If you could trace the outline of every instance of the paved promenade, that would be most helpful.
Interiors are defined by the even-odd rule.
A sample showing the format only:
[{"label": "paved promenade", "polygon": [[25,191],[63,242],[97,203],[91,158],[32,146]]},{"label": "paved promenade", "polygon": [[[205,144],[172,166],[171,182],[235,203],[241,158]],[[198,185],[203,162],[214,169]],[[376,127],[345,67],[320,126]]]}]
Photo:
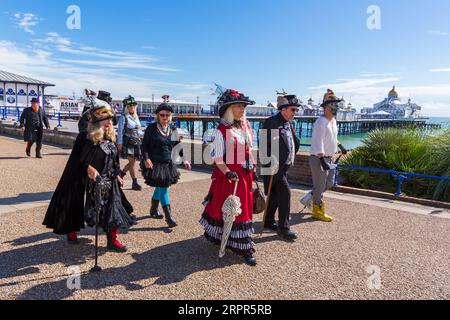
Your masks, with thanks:
[{"label": "paved promenade", "polygon": [[[202,238],[202,227],[198,223],[202,209],[201,202],[208,190],[210,181],[208,172],[182,172],[182,181],[170,190],[174,215],[180,227],[169,231],[164,221],[149,220],[148,210],[152,189],[148,187],[141,192],[130,191],[131,182],[127,179],[126,194],[135,208],[140,223],[120,238],[130,249],[125,255],[105,252],[106,240],[104,234],[100,238],[100,264],[105,270],[99,274],[88,273],[93,264],[94,240],[93,231],[89,229],[83,232],[81,246],[71,246],[41,225],[49,201],[71,150],[44,145],[42,160],[24,157],[24,142],[16,139],[0,136],[0,166],[1,170],[0,199],[0,299],[298,299],[450,299],[450,214],[447,210],[330,192],[327,196],[329,211],[335,218],[335,222],[328,224],[311,220],[308,216],[298,214],[301,208],[298,200],[305,192],[299,187],[293,192],[292,219],[293,230],[299,234],[299,241],[292,244],[282,242],[274,233],[265,233],[263,237],[255,236],[258,266],[251,268],[241,263],[241,259],[229,253],[223,260],[218,258],[218,249]],[[80,289],[67,286],[69,271],[81,271],[79,279]],[[255,222],[258,229],[263,216],[255,216]]]}]

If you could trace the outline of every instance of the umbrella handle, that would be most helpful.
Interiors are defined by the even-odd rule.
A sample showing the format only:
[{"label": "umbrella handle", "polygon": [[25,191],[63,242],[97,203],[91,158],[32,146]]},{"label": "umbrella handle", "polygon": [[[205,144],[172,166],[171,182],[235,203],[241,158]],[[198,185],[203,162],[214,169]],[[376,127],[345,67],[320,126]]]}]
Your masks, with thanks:
[{"label": "umbrella handle", "polygon": [[233,196],[236,196],[237,192],[237,189],[239,181],[238,179],[235,183],[234,192],[233,191]]}]

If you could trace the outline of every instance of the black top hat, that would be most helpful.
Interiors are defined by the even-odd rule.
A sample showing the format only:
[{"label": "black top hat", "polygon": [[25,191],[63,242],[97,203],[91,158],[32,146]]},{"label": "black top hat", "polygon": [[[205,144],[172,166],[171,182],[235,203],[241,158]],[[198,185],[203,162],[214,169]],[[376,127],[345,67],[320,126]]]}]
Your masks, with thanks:
[{"label": "black top hat", "polygon": [[100,100],[104,101],[108,103],[110,103],[112,102],[111,93],[104,91],[99,91],[97,97]]},{"label": "black top hat", "polygon": [[301,105],[299,100],[296,95],[281,95],[283,96],[279,96],[278,99],[277,104],[278,110],[282,110],[283,108],[292,107],[300,107]]},{"label": "black top hat", "polygon": [[242,104],[246,107],[249,105],[253,105],[256,103],[248,98],[250,97],[248,97],[241,93],[235,90],[231,90],[229,89],[224,92],[219,98],[217,102],[217,105],[220,118],[222,118],[225,114],[227,110],[231,105],[238,104]]},{"label": "black top hat", "polygon": [[35,97],[33,98],[32,98],[30,102],[33,103],[40,103],[40,99]]}]

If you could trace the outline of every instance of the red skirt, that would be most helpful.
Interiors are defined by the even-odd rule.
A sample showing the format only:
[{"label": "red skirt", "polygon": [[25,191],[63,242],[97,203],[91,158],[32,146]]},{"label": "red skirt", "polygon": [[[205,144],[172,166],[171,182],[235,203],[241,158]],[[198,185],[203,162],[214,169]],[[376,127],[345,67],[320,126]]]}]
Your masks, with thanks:
[{"label": "red skirt", "polygon": [[[253,243],[251,236],[254,232],[252,220],[253,218],[253,172],[245,170],[240,165],[239,168],[231,168],[234,166],[229,166],[231,170],[237,173],[239,177],[238,186],[236,196],[240,198],[242,213],[236,219],[233,225],[230,237],[226,247],[239,254],[244,255],[255,252]],[[205,230],[205,237],[216,244],[220,244],[223,232],[223,216],[222,207],[226,199],[233,194],[235,183],[228,180],[220,170],[216,168],[213,174],[212,179],[213,179],[210,190],[212,198],[207,205],[200,221]]]}]

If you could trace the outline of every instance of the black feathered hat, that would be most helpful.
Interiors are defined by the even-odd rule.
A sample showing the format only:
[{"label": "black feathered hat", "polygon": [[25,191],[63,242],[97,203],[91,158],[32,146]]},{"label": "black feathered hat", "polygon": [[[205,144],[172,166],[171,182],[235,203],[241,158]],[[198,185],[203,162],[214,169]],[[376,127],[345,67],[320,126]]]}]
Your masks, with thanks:
[{"label": "black feathered hat", "polygon": [[229,89],[224,92],[219,98],[217,102],[217,108],[220,118],[222,118],[225,114],[228,108],[232,105],[237,104],[241,104],[245,106],[246,107],[249,105],[253,105],[256,103],[248,98],[250,97],[248,97],[243,94],[238,92],[239,91]]}]

